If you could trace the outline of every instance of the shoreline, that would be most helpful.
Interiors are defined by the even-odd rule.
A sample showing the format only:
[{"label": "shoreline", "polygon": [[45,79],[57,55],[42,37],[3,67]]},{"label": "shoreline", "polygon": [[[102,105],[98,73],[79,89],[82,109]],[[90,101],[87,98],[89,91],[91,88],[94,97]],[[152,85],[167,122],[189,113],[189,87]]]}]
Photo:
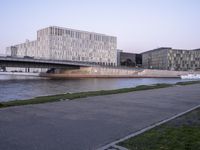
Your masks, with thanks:
[{"label": "shoreline", "polygon": [[[43,77],[52,79],[56,79],[81,78],[181,78],[181,75],[187,75],[192,72],[190,71],[178,71],[168,70],[148,69],[140,69],[132,68],[106,67],[102,66],[96,67],[92,66],[94,67],[81,67],[78,69],[56,69],[53,73],[37,72],[38,73],[30,72],[0,72],[0,75],[28,76]],[[191,73],[200,74],[200,71],[195,71]]]},{"label": "shoreline", "polygon": [[124,88],[112,90],[108,90],[92,91],[85,92],[71,93],[60,94],[56,95],[42,96],[24,100],[16,100],[10,101],[0,102],[0,108],[4,108],[9,107],[26,105],[37,104],[62,101],[68,100],[72,100],[81,98],[98,96],[109,95],[115,94],[126,93],[137,91],[151,90],[156,89],[164,88],[176,86],[181,86],[193,84],[199,84],[200,82],[200,81],[196,80],[198,81],[190,81],[182,82],[178,82],[174,84],[168,84],[162,83],[164,84],[143,85],[140,85],[135,87],[129,88]]},{"label": "shoreline", "polygon": [[86,74],[88,75],[80,74],[55,74],[41,73],[25,72],[0,72],[0,75],[4,75],[21,76],[29,76],[46,78],[50,78],[55,79],[53,78],[57,79],[56,78],[62,79],[75,78],[180,78],[180,76],[158,76],[154,75],[156,76],[150,75],[102,75]]},{"label": "shoreline", "polygon": [[40,73],[24,72],[0,72],[0,75],[10,75],[23,76],[29,76],[40,77]]},{"label": "shoreline", "polygon": [[136,75],[138,76],[131,75],[133,76],[125,75],[89,75],[75,74],[77,75],[71,74],[72,75],[64,74],[41,74],[40,77],[45,77],[55,79],[53,78],[57,79],[57,78],[61,79],[76,78],[180,78],[180,76],[147,76],[149,75],[144,76],[140,76]]}]

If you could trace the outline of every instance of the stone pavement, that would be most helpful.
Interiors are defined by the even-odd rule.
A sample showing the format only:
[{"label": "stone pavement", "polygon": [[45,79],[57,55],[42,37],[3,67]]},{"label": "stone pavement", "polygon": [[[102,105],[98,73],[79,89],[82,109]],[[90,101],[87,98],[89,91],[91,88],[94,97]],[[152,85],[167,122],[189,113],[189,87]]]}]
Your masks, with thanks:
[{"label": "stone pavement", "polygon": [[76,100],[42,104],[15,107],[0,109],[0,150],[93,150],[112,142],[153,124],[178,114],[200,104],[200,84],[194,84],[196,85],[179,86],[162,89],[143,91],[112,95],[84,98]]}]

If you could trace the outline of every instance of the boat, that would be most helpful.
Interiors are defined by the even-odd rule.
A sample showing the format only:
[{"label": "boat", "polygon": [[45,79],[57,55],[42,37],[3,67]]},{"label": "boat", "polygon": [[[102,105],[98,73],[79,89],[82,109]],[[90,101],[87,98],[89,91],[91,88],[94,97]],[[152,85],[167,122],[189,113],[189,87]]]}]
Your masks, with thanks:
[{"label": "boat", "polygon": [[188,74],[186,75],[181,75],[181,79],[200,79],[200,74]]}]

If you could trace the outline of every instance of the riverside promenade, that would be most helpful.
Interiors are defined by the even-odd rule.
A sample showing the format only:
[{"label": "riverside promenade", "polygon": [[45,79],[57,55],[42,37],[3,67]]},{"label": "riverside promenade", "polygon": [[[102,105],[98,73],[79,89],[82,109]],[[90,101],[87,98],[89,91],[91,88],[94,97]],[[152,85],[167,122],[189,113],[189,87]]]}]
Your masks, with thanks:
[{"label": "riverside promenade", "polygon": [[75,100],[41,104],[4,108],[0,109],[0,150],[78,150],[94,150],[114,141],[124,137],[141,129],[185,111],[200,104],[200,84],[193,84],[195,85],[177,86],[167,88],[133,92],[121,94],[83,98]]}]

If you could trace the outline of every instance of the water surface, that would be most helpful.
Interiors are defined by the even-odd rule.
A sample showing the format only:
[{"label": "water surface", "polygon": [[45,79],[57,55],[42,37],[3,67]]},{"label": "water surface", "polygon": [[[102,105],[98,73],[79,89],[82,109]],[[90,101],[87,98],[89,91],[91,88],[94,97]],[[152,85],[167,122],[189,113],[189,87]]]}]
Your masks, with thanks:
[{"label": "water surface", "polygon": [[58,94],[70,92],[90,91],[99,90],[105,90],[122,88],[129,87],[134,87],[140,85],[146,85],[160,83],[174,83],[179,82],[182,80],[178,78],[111,78],[107,79],[103,78],[77,79],[65,79],[60,80],[46,79],[35,77],[30,77],[7,75],[0,75],[0,101],[6,101],[20,99],[26,99],[38,96]]}]

